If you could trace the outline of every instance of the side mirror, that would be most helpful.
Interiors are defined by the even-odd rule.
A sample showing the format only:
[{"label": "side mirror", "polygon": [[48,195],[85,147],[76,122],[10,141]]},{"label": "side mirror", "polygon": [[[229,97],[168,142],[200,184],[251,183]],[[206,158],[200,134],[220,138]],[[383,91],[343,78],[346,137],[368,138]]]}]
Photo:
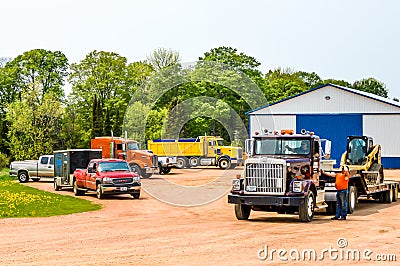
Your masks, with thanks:
[{"label": "side mirror", "polygon": [[252,155],[253,151],[253,143],[254,143],[253,139],[246,139],[245,144],[245,153],[249,155]]},{"label": "side mirror", "polygon": [[331,141],[327,140],[325,142],[325,146],[324,157],[325,159],[329,159],[330,158],[331,150]]},{"label": "side mirror", "polygon": [[93,168],[92,167],[88,167],[88,173],[93,173]]}]

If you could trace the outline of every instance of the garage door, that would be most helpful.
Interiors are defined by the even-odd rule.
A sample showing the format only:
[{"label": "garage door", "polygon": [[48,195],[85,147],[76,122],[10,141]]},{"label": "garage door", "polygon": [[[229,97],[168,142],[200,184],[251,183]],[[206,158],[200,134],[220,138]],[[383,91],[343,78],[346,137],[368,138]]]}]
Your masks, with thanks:
[{"label": "garage door", "polygon": [[362,135],[362,114],[315,114],[317,115],[311,114],[304,115],[296,115],[296,127],[297,133],[300,133],[301,129],[305,129],[309,131],[313,131],[314,133],[322,138],[328,139],[332,141],[332,148],[331,159],[335,159],[337,163],[335,167],[339,167],[341,156],[346,148],[347,136],[352,135]]}]

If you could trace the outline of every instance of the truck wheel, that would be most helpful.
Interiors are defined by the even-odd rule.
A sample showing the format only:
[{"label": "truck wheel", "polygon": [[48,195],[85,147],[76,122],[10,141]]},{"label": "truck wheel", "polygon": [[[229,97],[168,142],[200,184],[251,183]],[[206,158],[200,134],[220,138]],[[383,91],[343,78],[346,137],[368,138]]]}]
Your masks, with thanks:
[{"label": "truck wheel", "polygon": [[141,176],[142,172],[140,167],[138,166],[140,165],[135,164],[131,164],[130,166],[132,170],[133,171],[137,173],[137,174]]},{"label": "truck wheel", "polygon": [[134,199],[139,199],[140,197],[140,191],[139,193],[135,193],[131,194]]},{"label": "truck wheel", "polygon": [[301,222],[311,222],[313,218],[314,214],[314,201],[315,203],[313,192],[311,191],[309,191],[307,196],[305,197],[303,202],[299,207],[299,218]]},{"label": "truck wheel", "polygon": [[398,198],[398,189],[399,189],[397,185],[395,185],[395,187],[393,189],[393,202],[396,202]]},{"label": "truck wheel", "polygon": [[162,171],[163,174],[169,174],[171,170],[171,168],[169,167],[165,168],[163,168]]},{"label": "truck wheel", "polygon": [[187,163],[186,164],[186,159],[183,157],[178,157],[177,160],[177,164],[176,162],[177,168],[182,169],[186,167]]},{"label": "truck wheel", "polygon": [[163,173],[163,168],[161,164],[159,162],[158,164],[158,170],[160,175],[164,174]]},{"label": "truck wheel", "polygon": [[152,175],[152,173],[145,173],[145,171],[143,168],[141,176],[144,178],[150,178]]},{"label": "truck wheel", "polygon": [[227,158],[223,158],[219,160],[218,165],[220,169],[228,169],[230,166],[230,162]]},{"label": "truck wheel", "polygon": [[20,183],[24,183],[28,182],[29,178],[29,176],[27,172],[26,171],[22,171],[18,173],[18,179]]},{"label": "truck wheel", "polygon": [[249,217],[251,212],[251,207],[248,205],[239,204],[235,204],[235,214],[237,219],[240,220],[248,220]]},{"label": "truck wheel", "polygon": [[189,163],[190,167],[194,167],[198,166],[199,159],[196,157],[192,157],[189,159]]},{"label": "truck wheel", "polygon": [[54,187],[54,190],[57,191],[61,190],[61,187],[57,185],[56,179],[55,178],[53,183]]},{"label": "truck wheel", "polygon": [[104,197],[104,195],[101,188],[101,184],[99,182],[96,187],[96,192],[98,200],[99,199],[103,199]]},{"label": "truck wheel", "polygon": [[326,212],[329,214],[335,214],[336,212],[336,202],[330,201],[331,202],[327,202],[328,207],[326,208]]},{"label": "truck wheel", "polygon": [[393,202],[393,193],[391,187],[390,189],[382,193],[386,194],[385,195],[385,203],[389,204]]},{"label": "truck wheel", "polygon": [[75,196],[83,196],[85,193],[85,191],[78,188],[78,187],[75,180],[73,182],[73,191]]},{"label": "truck wheel", "polygon": [[357,192],[356,187],[352,186],[349,186],[348,193],[348,214],[352,214],[354,212],[357,202]]}]

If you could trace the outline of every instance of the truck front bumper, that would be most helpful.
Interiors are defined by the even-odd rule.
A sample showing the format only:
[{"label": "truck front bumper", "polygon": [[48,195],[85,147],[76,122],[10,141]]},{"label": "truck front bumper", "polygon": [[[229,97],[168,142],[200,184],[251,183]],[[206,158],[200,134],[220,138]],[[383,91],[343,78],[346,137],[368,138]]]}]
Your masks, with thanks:
[{"label": "truck front bumper", "polygon": [[140,184],[136,183],[132,184],[123,184],[119,185],[109,184],[102,184],[102,186],[101,186],[103,194],[130,194],[139,193],[141,189],[141,188]]},{"label": "truck front bumper", "polygon": [[256,206],[300,206],[304,201],[304,196],[295,196],[291,197],[283,196],[279,196],[257,195],[244,195],[228,194],[228,203],[240,204]]}]

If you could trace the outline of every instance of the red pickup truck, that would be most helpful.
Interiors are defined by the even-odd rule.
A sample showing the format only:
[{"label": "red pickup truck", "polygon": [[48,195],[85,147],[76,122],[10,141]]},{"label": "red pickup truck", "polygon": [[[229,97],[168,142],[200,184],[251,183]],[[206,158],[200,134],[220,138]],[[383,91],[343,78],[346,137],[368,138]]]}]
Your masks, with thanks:
[{"label": "red pickup truck", "polygon": [[126,161],[118,159],[94,159],[89,162],[87,169],[78,169],[74,171],[73,187],[74,193],[77,196],[84,195],[86,191],[91,190],[96,192],[98,198],[102,199],[105,194],[131,194],[134,199],[138,199],[140,196],[141,185],[140,180],[140,176],[132,171],[129,165]]}]

